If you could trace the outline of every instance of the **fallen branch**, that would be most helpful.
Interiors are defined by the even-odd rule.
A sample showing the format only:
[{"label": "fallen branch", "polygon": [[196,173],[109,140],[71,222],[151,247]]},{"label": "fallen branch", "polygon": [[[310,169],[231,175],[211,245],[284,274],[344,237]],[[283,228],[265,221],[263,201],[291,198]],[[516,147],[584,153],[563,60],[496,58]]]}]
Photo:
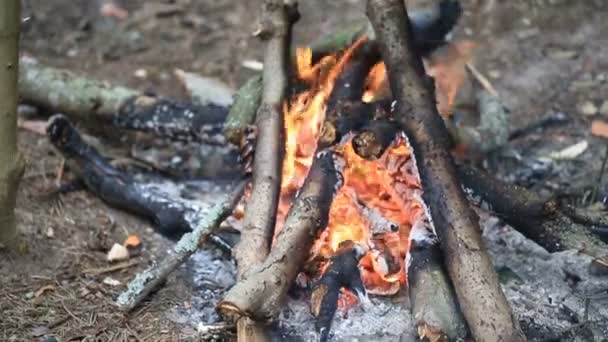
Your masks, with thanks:
[{"label": "fallen branch", "polygon": [[69,162],[75,162],[77,174],[87,188],[97,196],[112,206],[125,210],[151,220],[159,232],[168,237],[176,237],[194,230],[198,225],[197,221],[192,219],[203,209],[195,202],[189,199],[174,196],[170,192],[180,186],[170,181],[161,180],[146,182],[138,181],[128,174],[116,168],[94,148],[83,141],[80,135],[66,117],[61,115],[57,115],[50,118],[47,130],[50,141]]},{"label": "fallen branch", "polygon": [[306,260],[310,249],[320,230],[326,227],[330,208],[335,192],[342,186],[341,166],[343,162],[341,158],[330,151],[325,151],[317,154],[309,173],[292,206],[286,218],[284,226],[277,236],[276,241],[269,255],[262,264],[248,272],[246,278],[241,280],[229,291],[218,305],[218,311],[227,319],[234,320],[244,316],[252,318],[258,321],[267,321],[276,317],[285,301],[287,292],[292,285],[303,264]]},{"label": "fallen branch", "polygon": [[201,243],[205,241],[206,237],[219,227],[220,223],[231,214],[243,194],[245,183],[241,182],[238,186],[223,198],[218,200],[212,208],[204,212],[200,211],[193,214],[192,222],[196,225],[192,232],[186,233],[177,243],[173,248],[170,254],[163,259],[160,263],[145,270],[138,274],[128,285],[126,290],[118,297],[116,302],[123,311],[130,311],[163,283],[169,275],[188,259],[191,255],[199,249]]},{"label": "fallen branch", "polygon": [[403,0],[368,0],[367,12],[376,32],[383,58],[387,66],[392,93],[397,100],[394,115],[410,140],[420,173],[424,193],[423,197],[431,212],[431,216],[444,253],[444,262],[455,288],[459,304],[474,338],[479,341],[525,341],[524,336],[499,285],[497,276],[481,239],[477,217],[470,207],[457,178],[454,164],[448,150],[449,143],[446,128],[437,111],[432,81],[426,76],[421,59],[414,46],[412,30]]},{"label": "fallen branch", "polygon": [[437,237],[429,228],[429,223],[419,219],[413,226],[410,232],[409,247],[407,258],[408,291],[411,305],[411,309],[418,335],[421,340],[438,341],[454,341],[465,340],[468,330],[456,299],[453,287],[443,267],[442,256]]},{"label": "fallen branch", "polygon": [[580,210],[575,210],[563,205],[555,198],[544,198],[524,188],[502,182],[488,174],[470,167],[460,166],[457,172],[467,193],[472,197],[471,201],[481,207],[489,210],[504,220],[524,235],[542,246],[550,252],[554,252],[572,249],[578,250],[596,258],[608,255],[608,246],[595,234],[591,228],[595,220],[589,220],[581,219]]},{"label": "fallen branch", "polygon": [[180,140],[193,140],[217,144],[222,127],[228,109],[211,104],[200,106],[179,103],[173,100],[145,95],[138,91],[120,86],[112,86],[105,82],[89,79],[66,70],[58,69],[42,65],[29,57],[20,57],[21,66],[19,74],[19,91],[23,101],[34,105],[54,113],[62,113],[86,122],[96,121],[110,123],[123,128],[141,130]]}]

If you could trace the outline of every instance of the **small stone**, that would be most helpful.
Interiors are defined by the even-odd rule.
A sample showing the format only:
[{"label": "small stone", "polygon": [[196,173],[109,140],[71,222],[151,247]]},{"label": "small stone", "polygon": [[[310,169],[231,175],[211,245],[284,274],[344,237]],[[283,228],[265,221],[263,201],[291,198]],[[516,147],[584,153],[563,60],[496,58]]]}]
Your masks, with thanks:
[{"label": "small stone", "polygon": [[116,243],[115,243],[110,250],[107,255],[107,260],[111,262],[118,261],[127,260],[129,257],[129,253],[127,248],[120,244]]},{"label": "small stone", "polygon": [[595,115],[598,111],[598,109],[596,105],[591,101],[586,101],[578,105],[578,109],[580,113],[584,115],[589,116]]},{"label": "small stone", "polygon": [[608,100],[604,100],[601,106],[600,105],[599,113],[602,115],[608,116]]},{"label": "small stone", "polygon": [[53,238],[54,236],[54,231],[52,227],[48,227],[47,231],[46,232],[46,237],[49,238]]}]

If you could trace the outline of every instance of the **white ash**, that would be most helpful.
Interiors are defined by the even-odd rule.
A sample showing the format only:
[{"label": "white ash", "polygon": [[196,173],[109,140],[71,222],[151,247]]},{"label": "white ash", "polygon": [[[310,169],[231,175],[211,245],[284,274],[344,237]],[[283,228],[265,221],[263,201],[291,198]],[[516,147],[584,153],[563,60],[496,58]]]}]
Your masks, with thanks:
[{"label": "white ash", "polygon": [[[347,317],[343,317],[342,310],[337,310],[330,333],[332,342],[363,341],[377,341],[381,342],[404,341],[415,341],[415,331],[411,315],[408,308],[401,302],[392,302],[390,298],[371,297],[372,305],[365,305],[366,312],[358,305],[348,311]],[[289,300],[278,320],[278,328],[281,340],[318,341],[319,337],[314,328],[315,321],[310,312],[307,300]]]},{"label": "white ash", "polygon": [[520,321],[530,340],[544,336],[554,335],[583,321],[585,313],[585,297],[593,296],[588,311],[588,320],[595,323],[590,325],[596,337],[608,336],[608,277],[594,276],[589,273],[588,268],[591,258],[572,250],[555,253],[548,252],[510,227],[499,224],[496,218],[485,221],[484,237],[497,270],[503,279],[502,286],[516,316]]}]

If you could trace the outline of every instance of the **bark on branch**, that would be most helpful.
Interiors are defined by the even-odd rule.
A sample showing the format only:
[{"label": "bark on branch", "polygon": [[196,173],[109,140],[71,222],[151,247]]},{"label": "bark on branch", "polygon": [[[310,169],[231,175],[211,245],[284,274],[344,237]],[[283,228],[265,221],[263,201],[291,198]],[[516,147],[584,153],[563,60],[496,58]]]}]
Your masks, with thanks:
[{"label": "bark on branch", "polygon": [[250,317],[258,321],[266,321],[275,318],[284,303],[287,292],[294,281],[307,257],[311,247],[320,230],[326,227],[330,208],[335,193],[342,184],[341,166],[343,162],[340,157],[329,151],[319,153],[315,159],[305,182],[288,213],[284,226],[277,237],[276,242],[267,258],[263,263],[246,274],[246,278],[241,280],[227,293],[222,302],[218,303],[218,309],[223,316],[228,319],[237,319],[243,316]]},{"label": "bark on branch", "polygon": [[287,7],[282,0],[268,0],[264,2],[262,18],[259,29],[256,33],[266,44],[263,80],[264,84],[262,102],[256,116],[256,122],[258,137],[256,143],[253,171],[252,192],[247,204],[240,243],[236,246],[235,255],[238,267],[239,278],[252,267],[264,261],[269,250],[274,228],[280,189],[284,144],[284,129],[282,107],[288,84],[288,57],[291,35],[291,26],[295,19],[291,17]]},{"label": "bark on branch", "polygon": [[18,56],[19,52],[20,0],[5,0],[0,5],[0,244],[10,247],[16,237],[15,216],[14,212],[18,187],[25,165],[24,159],[17,149],[17,105],[18,99],[17,84],[19,64]]},{"label": "bark on branch", "polygon": [[391,90],[397,101],[395,115],[411,142],[419,170],[424,191],[423,198],[430,208],[432,219],[444,253],[444,260],[455,289],[459,303],[474,338],[479,341],[525,341],[524,336],[498,283],[498,279],[481,238],[478,221],[468,202],[457,178],[454,164],[448,150],[448,133],[436,109],[433,85],[425,73],[421,58],[415,51],[413,34],[403,0],[368,0],[367,12],[377,35],[384,61],[387,65]]}]

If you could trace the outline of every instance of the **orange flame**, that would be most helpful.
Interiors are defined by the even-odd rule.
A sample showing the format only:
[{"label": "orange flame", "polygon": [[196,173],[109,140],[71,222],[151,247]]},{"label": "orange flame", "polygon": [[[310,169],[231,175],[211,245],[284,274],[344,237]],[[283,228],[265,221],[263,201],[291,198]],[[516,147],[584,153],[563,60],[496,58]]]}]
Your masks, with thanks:
[{"label": "orange flame", "polygon": [[[328,226],[320,235],[312,247],[310,261],[322,261],[312,276],[319,276],[325,269],[328,261],[336,252],[341,243],[348,240],[367,246],[369,251],[362,259],[359,265],[365,287],[371,293],[389,295],[396,293],[406,281],[405,264],[409,233],[412,225],[422,210],[416,195],[420,193],[420,184],[405,137],[399,137],[378,160],[369,161],[357,156],[349,141],[337,147],[336,152],[341,154],[345,161],[343,173],[345,183],[335,196],[330,209]],[[280,230],[295,194],[302,185],[312,163],[322,125],[325,118],[326,105],[337,77],[349,61],[354,51],[364,42],[365,38],[357,41],[339,57],[327,56],[313,66],[311,49],[297,49],[296,76],[310,88],[298,94],[284,105],[286,144],[280,199],[275,234]],[[386,71],[383,64],[379,63],[369,72],[365,96],[361,100],[370,101],[384,96],[387,90]],[[378,232],[372,229],[374,219],[369,212],[374,212],[399,227],[398,232],[387,229]]]}]

